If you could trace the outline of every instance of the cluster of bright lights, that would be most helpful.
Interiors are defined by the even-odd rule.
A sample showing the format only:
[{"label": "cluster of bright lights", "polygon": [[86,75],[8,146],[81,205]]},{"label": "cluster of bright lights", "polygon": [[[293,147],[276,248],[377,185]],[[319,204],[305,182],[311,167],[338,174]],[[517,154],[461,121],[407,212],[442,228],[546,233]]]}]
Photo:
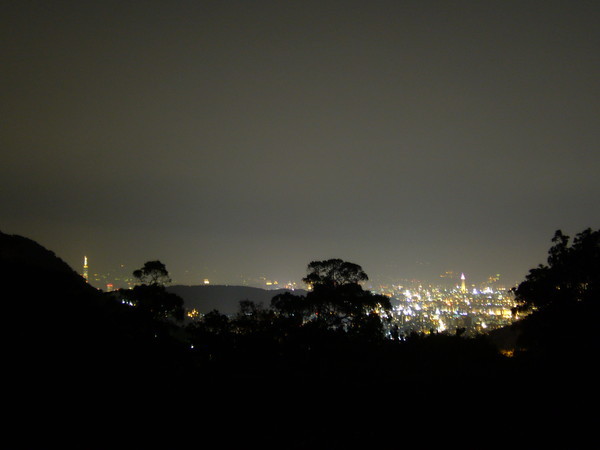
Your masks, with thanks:
[{"label": "cluster of bright lights", "polygon": [[468,291],[460,286],[450,289],[432,286],[424,287],[420,285],[415,288],[397,285],[391,287],[380,287],[380,293],[392,293],[391,298],[398,302],[394,307],[392,315],[398,326],[405,331],[411,330],[427,333],[434,329],[436,333],[464,327],[475,331],[489,330],[512,323],[515,319],[511,311],[514,306],[514,298],[504,290],[496,290],[489,286],[478,289],[471,286]]},{"label": "cluster of bright lights", "polygon": [[200,317],[200,312],[196,309],[195,308],[187,312],[187,316],[192,319],[196,319]]}]

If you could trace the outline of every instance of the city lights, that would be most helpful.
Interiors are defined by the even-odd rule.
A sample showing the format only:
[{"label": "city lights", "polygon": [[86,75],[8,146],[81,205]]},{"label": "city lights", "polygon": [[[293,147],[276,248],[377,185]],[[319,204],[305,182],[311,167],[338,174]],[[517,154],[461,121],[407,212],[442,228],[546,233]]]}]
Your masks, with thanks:
[{"label": "city lights", "polygon": [[[499,274],[489,278],[485,284],[478,287],[467,287],[465,274],[461,274],[457,284],[451,288],[441,286],[416,283],[412,286],[397,284],[376,286],[371,289],[375,292],[386,295],[391,299],[393,306],[392,319],[390,325],[396,327],[401,334],[417,333],[448,332],[461,329],[468,335],[473,335],[508,325],[517,320],[512,311],[515,305],[512,292],[499,285]],[[441,278],[450,278],[446,275]]]}]

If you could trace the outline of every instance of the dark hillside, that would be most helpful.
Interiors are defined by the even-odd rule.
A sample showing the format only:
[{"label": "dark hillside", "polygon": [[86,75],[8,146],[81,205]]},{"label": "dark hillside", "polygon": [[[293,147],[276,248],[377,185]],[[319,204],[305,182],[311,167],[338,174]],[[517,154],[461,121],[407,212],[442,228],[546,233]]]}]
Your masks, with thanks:
[{"label": "dark hillside", "polygon": [[[85,440],[71,446],[68,441],[75,438],[75,429],[95,428],[106,427],[105,419],[115,420],[118,414],[125,414],[134,423],[143,399],[154,399],[152,391],[183,381],[189,372],[185,362],[185,351],[177,341],[157,333],[160,329],[132,309],[90,286],[62,260],[39,244],[27,238],[0,233],[0,284],[2,288],[2,361],[5,391],[4,406],[11,414],[11,424],[35,428],[37,433],[18,433],[22,445],[12,448],[43,448],[59,442],[65,443],[64,448],[95,448],[95,443]],[[66,435],[61,431],[66,425],[71,429]],[[176,389],[172,386],[171,393],[179,398]]]},{"label": "dark hillside", "polygon": [[[270,315],[258,316],[253,329],[245,316],[248,333],[204,334],[193,353],[181,327],[168,328],[118,301],[118,297],[94,289],[56,255],[30,239],[0,233],[0,278],[3,306],[3,366],[5,374],[5,408],[11,413],[8,427],[22,426],[18,433],[21,445],[9,448],[197,448],[216,441],[223,447],[299,448],[393,448],[415,441],[427,447],[458,441],[470,446],[516,442],[541,445],[541,438],[568,434],[575,448],[579,437],[586,434],[587,409],[596,404],[597,309],[579,303],[550,318],[545,314],[524,322],[519,339],[528,338],[529,351],[509,359],[499,354],[486,337],[467,339],[451,335],[409,336],[406,341],[360,341],[335,332],[328,334],[317,328],[300,333],[271,326]],[[226,286],[174,287],[168,289],[184,298],[186,307],[237,313],[240,299],[268,305],[278,291]],[[206,359],[198,358],[195,352],[215,342]],[[540,437],[542,427],[551,431]]]},{"label": "dark hillside", "polygon": [[91,292],[93,288],[87,285],[84,279],[62,260],[52,252],[31,239],[16,235],[10,235],[0,232],[0,266],[2,270],[3,286],[11,291],[24,289],[39,291],[51,289],[61,291],[67,290],[68,294]]},{"label": "dark hillside", "polygon": [[287,291],[300,296],[307,294],[305,290],[299,290],[291,291],[286,289],[268,290],[253,287],[243,286],[209,285],[188,286],[180,285],[176,285],[167,287],[168,291],[176,294],[184,299],[186,310],[195,309],[204,314],[216,309],[221,313],[229,315],[239,312],[240,301],[249,300],[257,304],[262,303],[265,307],[269,306],[272,298]]}]

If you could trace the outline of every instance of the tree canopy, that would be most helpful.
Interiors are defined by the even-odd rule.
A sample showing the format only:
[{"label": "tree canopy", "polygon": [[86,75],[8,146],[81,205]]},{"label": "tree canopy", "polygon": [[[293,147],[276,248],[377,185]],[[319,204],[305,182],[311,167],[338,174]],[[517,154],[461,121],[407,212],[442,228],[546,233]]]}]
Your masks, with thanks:
[{"label": "tree canopy", "polygon": [[139,280],[142,284],[134,287],[133,289],[121,289],[120,294],[126,302],[131,304],[140,311],[147,314],[153,318],[161,321],[171,319],[178,321],[182,321],[184,317],[183,299],[177,295],[166,290],[165,284],[170,282],[169,274],[164,263],[157,260],[146,262],[142,268],[134,271],[133,276]]},{"label": "tree canopy", "polygon": [[341,330],[352,333],[367,333],[373,336],[383,336],[383,330],[382,317],[392,308],[389,299],[384,296],[365,291],[359,283],[369,278],[360,265],[337,259],[331,259],[323,261],[313,261],[307,265],[307,274],[302,280],[312,288],[305,297],[299,297],[289,294],[283,294],[273,298],[271,306],[282,315],[296,320],[304,324],[309,323],[330,330]]},{"label": "tree canopy", "polygon": [[368,276],[359,265],[338,259],[331,259],[322,261],[314,261],[308,264],[308,274],[301,280],[311,287],[322,286],[331,286],[333,287],[350,284],[356,284],[368,280]]},{"label": "tree canopy", "polygon": [[126,301],[142,312],[157,320],[164,320],[173,319],[181,322],[184,318],[184,303],[182,298],[175,294],[167,291],[164,286],[155,284],[136,286],[132,289],[124,289],[120,290],[121,294]]},{"label": "tree canopy", "polygon": [[600,230],[593,231],[589,228],[577,234],[573,240],[568,236],[557,230],[552,240],[553,244],[548,253],[547,264],[540,264],[537,268],[531,269],[523,282],[513,289],[517,303],[516,311],[525,312],[564,306],[580,302],[586,302],[598,298],[600,291]]},{"label": "tree canopy", "polygon": [[133,276],[143,284],[154,285],[165,285],[171,282],[166,266],[159,260],[146,262],[142,268],[134,271]]}]

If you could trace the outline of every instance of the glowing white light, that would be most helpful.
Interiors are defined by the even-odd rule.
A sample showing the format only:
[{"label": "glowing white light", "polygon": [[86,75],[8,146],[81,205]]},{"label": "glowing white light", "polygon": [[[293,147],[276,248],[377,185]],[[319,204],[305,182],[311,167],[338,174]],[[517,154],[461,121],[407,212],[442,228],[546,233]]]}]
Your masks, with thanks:
[{"label": "glowing white light", "polygon": [[438,332],[442,332],[446,330],[447,328],[443,321],[441,320],[439,321]]}]

